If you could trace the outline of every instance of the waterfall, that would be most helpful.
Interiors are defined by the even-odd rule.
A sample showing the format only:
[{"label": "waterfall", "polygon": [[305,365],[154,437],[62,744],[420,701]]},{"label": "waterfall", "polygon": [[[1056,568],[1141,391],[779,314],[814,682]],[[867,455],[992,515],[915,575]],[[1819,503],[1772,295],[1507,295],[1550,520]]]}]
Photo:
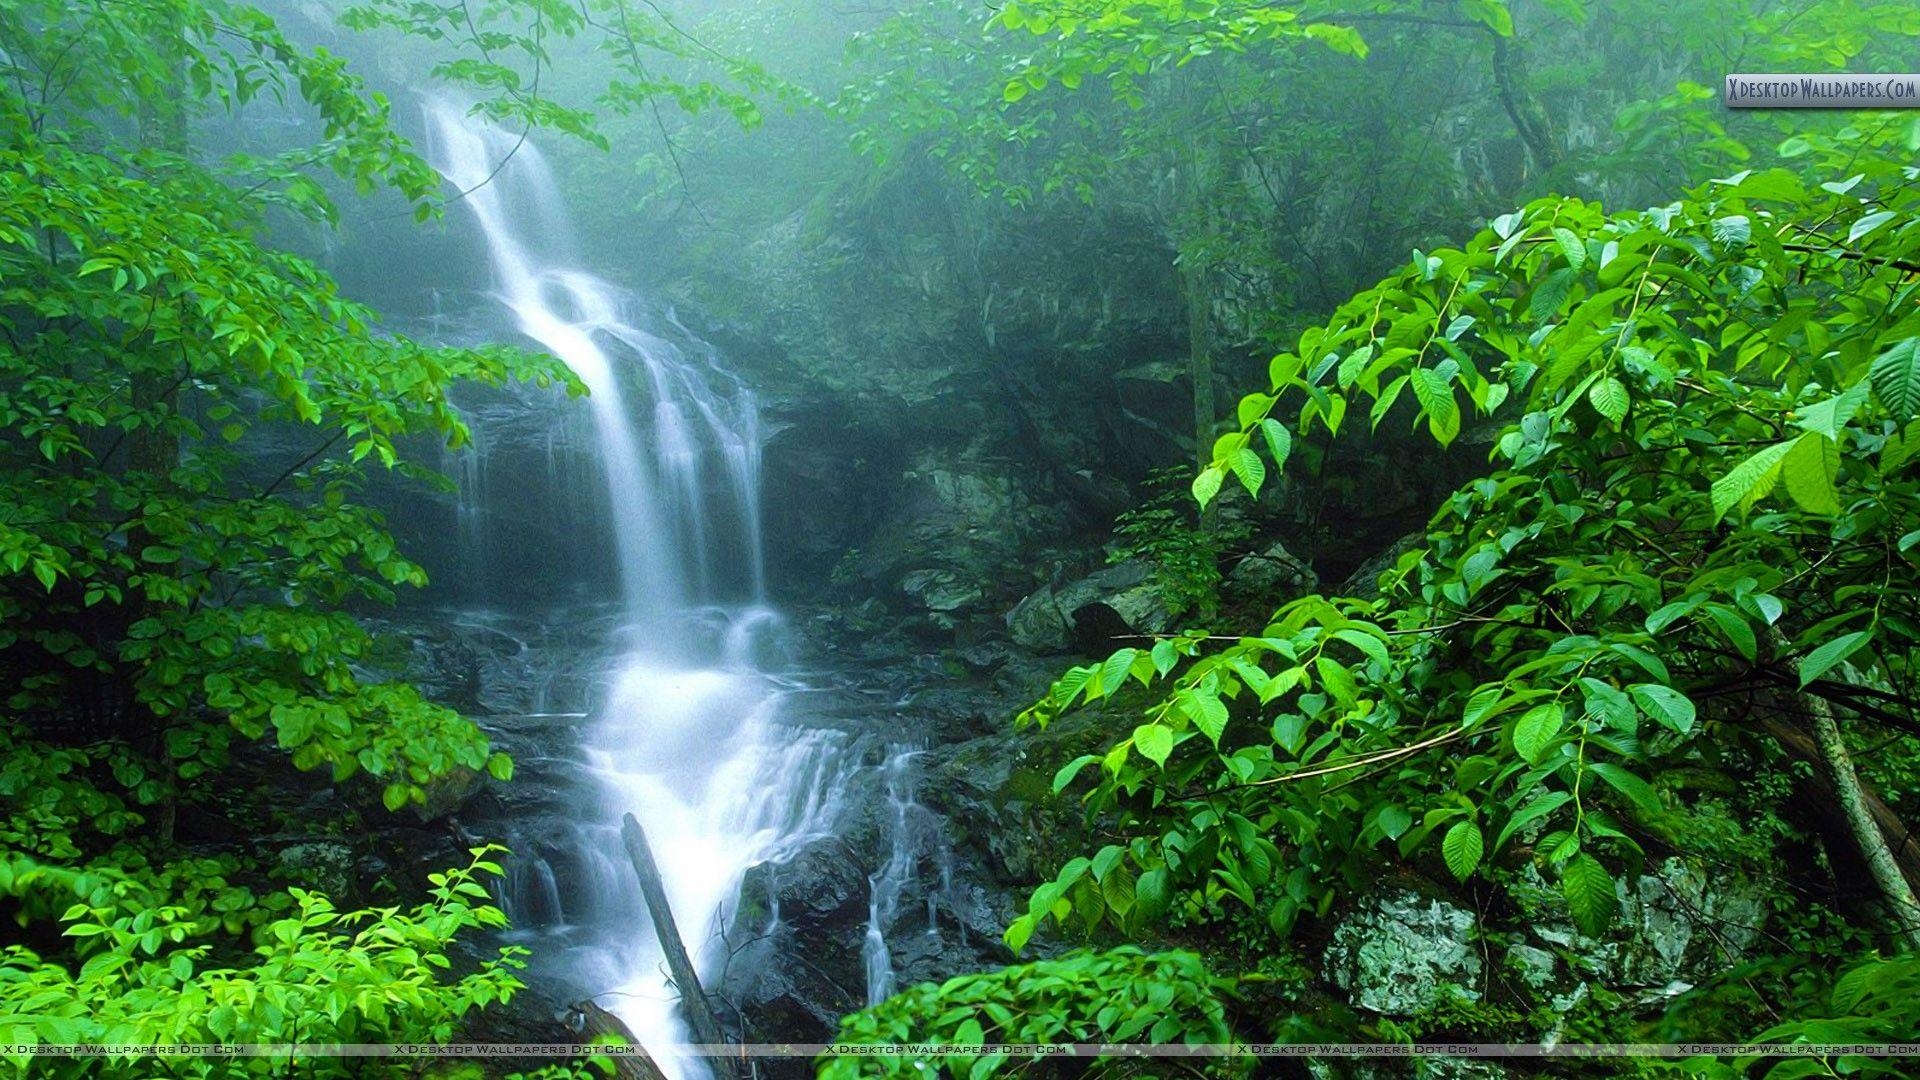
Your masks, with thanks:
[{"label": "waterfall", "polygon": [[764,602],[759,520],[760,428],[753,396],[676,323],[649,332],[640,303],[604,279],[566,264],[564,212],[549,170],[535,147],[447,102],[430,105],[434,160],[484,234],[497,297],[527,338],[565,363],[588,388],[596,455],[608,509],[608,548],[617,564],[624,630],[580,750],[589,780],[568,835],[544,839],[548,857],[506,884],[531,892],[511,904],[519,912],[565,921],[567,937],[545,950],[581,990],[621,1017],[671,1077],[704,1077],[707,1065],[683,1050],[687,1037],[659,947],[619,836],[621,815],[633,812],[648,833],[678,925],[703,980],[711,988],[729,958],[724,935],[746,870],[759,863],[782,860],[825,832],[833,819],[840,751],[835,734],[784,727],[778,717],[790,688],[763,667],[781,620]]}]

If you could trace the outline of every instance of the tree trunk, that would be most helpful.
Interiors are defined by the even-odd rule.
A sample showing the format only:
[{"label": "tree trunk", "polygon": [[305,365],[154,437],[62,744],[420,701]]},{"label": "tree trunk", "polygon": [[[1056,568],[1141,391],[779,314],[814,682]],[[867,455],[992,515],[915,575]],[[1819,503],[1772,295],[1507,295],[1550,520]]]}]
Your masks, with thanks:
[{"label": "tree trunk", "polygon": [[1183,263],[1182,282],[1186,297],[1189,356],[1189,371],[1193,389],[1192,397],[1196,455],[1199,466],[1203,469],[1210,463],[1217,412],[1212,358],[1208,340],[1209,318],[1209,299],[1206,289],[1206,273],[1203,267]]},{"label": "tree trunk", "polygon": [[1532,95],[1528,86],[1525,66],[1516,47],[1505,37],[1493,34],[1493,75],[1501,104],[1519,135],[1537,174],[1548,172],[1559,163],[1560,154],[1544,112]]},{"label": "tree trunk", "polygon": [[[1868,796],[1859,779],[1830,703],[1815,695],[1799,693],[1799,701],[1812,721],[1814,739],[1821,759],[1834,786],[1836,797],[1898,936],[1908,950],[1920,953],[1920,902],[1901,869],[1895,855],[1874,816]],[[1777,628],[1769,632],[1777,655],[1786,653],[1789,644]]]},{"label": "tree trunk", "polygon": [[[705,996],[674,920],[659,872],[643,829],[632,813],[623,815],[622,837],[632,862],[673,982],[680,992],[682,1008],[695,1039],[711,1048],[723,1045],[727,1040]],[[732,1059],[723,1057],[708,1057],[718,1077],[733,1075]]]}]

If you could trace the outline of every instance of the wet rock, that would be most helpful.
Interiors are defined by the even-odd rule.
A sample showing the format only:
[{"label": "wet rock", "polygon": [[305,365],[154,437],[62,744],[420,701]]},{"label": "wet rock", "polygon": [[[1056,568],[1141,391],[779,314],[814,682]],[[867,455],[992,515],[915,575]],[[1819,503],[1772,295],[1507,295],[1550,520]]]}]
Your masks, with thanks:
[{"label": "wet rock", "polygon": [[1069,622],[1066,615],[1060,610],[1053,588],[1047,584],[1022,599],[1006,617],[1010,639],[1018,646],[1036,651],[1053,652],[1064,650],[1069,643]]},{"label": "wet rock", "polygon": [[1318,577],[1312,569],[1298,559],[1281,543],[1275,542],[1261,550],[1247,554],[1237,561],[1224,583],[1229,592],[1251,599],[1257,598],[1274,606],[1314,591],[1319,587]]},{"label": "wet rock", "polygon": [[358,858],[354,850],[346,844],[332,841],[309,841],[291,844],[278,852],[277,861],[282,874],[289,883],[325,894],[339,906],[350,905],[356,879],[355,866]]},{"label": "wet rock", "polygon": [[1142,634],[1162,633],[1171,627],[1172,615],[1153,580],[1153,569],[1142,560],[1130,560],[1096,572],[1060,590],[1058,605],[1078,633],[1082,624],[1115,616],[1128,632]]},{"label": "wet rock", "polygon": [[1394,566],[1405,553],[1424,544],[1426,534],[1423,530],[1407,534],[1366,560],[1346,578],[1339,588],[1342,594],[1362,598],[1373,598],[1380,594],[1379,577]]},{"label": "wet rock", "polygon": [[959,575],[947,570],[919,570],[908,573],[901,579],[900,590],[909,596],[916,598],[939,626],[953,626],[957,616],[983,599],[984,593],[978,586],[961,579]]},{"label": "wet rock", "polygon": [[1324,959],[1333,982],[1347,993],[1354,1005],[1381,1014],[1409,1015],[1440,1004],[1451,994],[1471,1002],[1480,999],[1477,983],[1481,968],[1480,952],[1471,940],[1477,919],[1467,909],[1402,888],[1368,897],[1336,926]]},{"label": "wet rock", "polygon": [[1557,891],[1529,864],[1514,891],[1531,916],[1532,934],[1540,944],[1569,957],[1579,956],[1580,969],[1567,972],[1566,982],[1578,977],[1593,977],[1611,987],[1652,991],[1656,997],[1669,996],[1675,984],[1693,984],[1742,960],[1763,930],[1767,908],[1762,891],[1751,883],[1724,875],[1712,878],[1678,858],[1668,858],[1647,874],[1615,883],[1621,912],[1605,937],[1592,939],[1575,928]]}]

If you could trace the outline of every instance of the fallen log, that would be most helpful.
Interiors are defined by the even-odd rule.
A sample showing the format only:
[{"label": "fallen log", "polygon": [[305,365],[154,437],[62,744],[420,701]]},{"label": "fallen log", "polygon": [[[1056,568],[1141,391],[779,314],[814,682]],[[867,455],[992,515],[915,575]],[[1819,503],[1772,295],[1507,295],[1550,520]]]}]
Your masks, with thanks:
[{"label": "fallen log", "polygon": [[[643,829],[632,813],[623,815],[622,838],[636,873],[673,982],[680,992],[682,1009],[696,1042],[712,1047],[724,1045],[727,1039],[705,995],[676,926],[659,872]],[[717,1076],[724,1078],[737,1075],[734,1060],[729,1057],[714,1056],[707,1059]]]},{"label": "fallen log", "polygon": [[619,1017],[589,999],[572,1006],[581,1018],[580,1034],[584,1042],[603,1037],[611,1037],[635,1049],[638,1053],[610,1055],[617,1080],[667,1080],[666,1076],[646,1052],[644,1047]]}]

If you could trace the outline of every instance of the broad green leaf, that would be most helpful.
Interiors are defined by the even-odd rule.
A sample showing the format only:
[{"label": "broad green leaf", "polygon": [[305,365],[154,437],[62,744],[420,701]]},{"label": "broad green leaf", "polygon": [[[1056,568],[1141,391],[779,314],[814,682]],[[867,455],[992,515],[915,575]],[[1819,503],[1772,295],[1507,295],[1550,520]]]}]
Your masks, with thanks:
[{"label": "broad green leaf", "polygon": [[1895,212],[1890,210],[1882,210],[1864,215],[1855,221],[1849,229],[1847,241],[1850,245],[1877,229],[1895,216]]},{"label": "broad green leaf", "polygon": [[1287,462],[1292,446],[1292,438],[1289,430],[1277,421],[1269,418],[1261,421],[1260,427],[1276,469],[1281,468]]},{"label": "broad green leaf", "polygon": [[1057,771],[1052,781],[1052,793],[1058,794],[1065,789],[1085,766],[1102,760],[1098,755],[1086,754],[1076,758]]},{"label": "broad green leaf", "polygon": [[1617,425],[1626,418],[1631,399],[1626,386],[1617,378],[1607,376],[1594,383],[1588,393],[1589,401],[1600,415]]},{"label": "broad green leaf", "polygon": [[1703,606],[1703,610],[1743,658],[1751,662],[1757,657],[1757,640],[1752,626],[1741,612],[1724,604],[1712,603]]},{"label": "broad green leaf", "polygon": [[1871,639],[1872,630],[1850,632],[1833,639],[1816,648],[1800,661],[1798,667],[1799,685],[1803,688],[1818,679],[1835,666],[1846,660]]},{"label": "broad green leaf", "polygon": [[1548,275],[1536,285],[1529,299],[1529,312],[1535,325],[1542,326],[1552,320],[1566,300],[1572,289],[1576,275],[1570,268],[1561,268]]},{"label": "broad green leaf", "polygon": [[1478,866],[1484,852],[1485,841],[1479,826],[1471,820],[1462,820],[1455,823],[1444,836],[1442,844],[1443,857],[1447,866],[1457,879],[1464,882]]},{"label": "broad green leaf", "polygon": [[1512,815],[1502,829],[1496,840],[1495,847],[1499,848],[1515,833],[1530,823],[1573,801],[1571,793],[1563,790],[1546,793],[1534,799]]},{"label": "broad green leaf", "polygon": [[1869,369],[1869,380],[1875,394],[1888,409],[1896,423],[1903,424],[1920,414],[1920,337],[1912,337],[1897,343],[1873,361]]},{"label": "broad green leaf", "polygon": [[1237,407],[1237,419],[1242,428],[1252,427],[1262,419],[1273,406],[1275,400],[1272,395],[1256,392],[1242,398]]},{"label": "broad green leaf", "polygon": [[1841,509],[1834,483],[1840,464],[1839,447],[1824,434],[1808,432],[1793,443],[1792,448],[1782,461],[1781,471],[1788,494],[1804,510],[1813,514],[1832,515],[1840,513]]},{"label": "broad green leaf", "polygon": [[1612,685],[1590,677],[1581,679],[1583,690],[1583,702],[1587,713],[1607,728],[1631,732],[1637,727],[1637,715],[1634,705],[1628,695]]},{"label": "broad green leaf", "polygon": [[1797,411],[1793,424],[1806,431],[1817,432],[1837,442],[1848,423],[1870,394],[1871,384],[1864,380],[1844,392]]},{"label": "broad green leaf", "polygon": [[1132,648],[1123,648],[1112,654],[1102,665],[1100,671],[1100,685],[1102,696],[1111,697],[1124,685],[1138,652]]},{"label": "broad green leaf", "polygon": [[1172,730],[1156,722],[1137,726],[1133,733],[1133,745],[1140,754],[1157,765],[1163,767],[1173,747],[1174,739]]},{"label": "broad green leaf", "polygon": [[1563,896],[1576,923],[1582,931],[1590,936],[1597,936],[1605,932],[1618,912],[1618,899],[1614,881],[1603,866],[1590,854],[1583,853],[1574,857],[1562,870],[1561,883]]},{"label": "broad green leaf", "polygon": [[1202,508],[1206,507],[1218,493],[1224,480],[1224,472],[1219,466],[1209,466],[1201,471],[1192,482],[1192,493],[1195,499]]},{"label": "broad green leaf", "polygon": [[1238,477],[1250,496],[1257,497],[1266,475],[1265,465],[1256,452],[1249,447],[1241,447],[1231,459],[1232,472]]},{"label": "broad green leaf", "polygon": [[1410,385],[1427,419],[1430,431],[1434,438],[1444,446],[1450,444],[1460,431],[1461,415],[1453,393],[1451,380],[1433,368],[1418,368],[1410,373]]},{"label": "broad green leaf", "polygon": [[1555,702],[1537,706],[1525,713],[1516,723],[1513,734],[1513,743],[1516,750],[1530,764],[1538,764],[1556,735],[1561,731],[1564,721],[1564,709]]},{"label": "broad green leaf", "polygon": [[1216,695],[1204,693],[1191,687],[1181,691],[1177,698],[1181,710],[1216,747],[1228,720],[1228,708]]},{"label": "broad green leaf", "polygon": [[1741,247],[1749,243],[1752,235],[1752,227],[1750,219],[1744,215],[1730,215],[1715,220],[1712,224],[1712,234],[1715,241],[1728,248]]},{"label": "broad green leaf", "polygon": [[1585,245],[1572,230],[1562,227],[1555,227],[1552,231],[1559,249],[1568,262],[1570,268],[1578,272],[1587,262],[1587,250]]},{"label": "broad green leaf", "polygon": [[1783,442],[1768,446],[1748,457],[1727,474],[1714,482],[1711,491],[1712,503],[1715,519],[1723,517],[1736,506],[1749,507],[1770,492],[1776,483],[1782,462],[1793,446],[1793,442]]},{"label": "broad green leaf", "polygon": [[1691,732],[1696,719],[1696,708],[1687,696],[1672,687],[1656,683],[1639,683],[1630,686],[1627,691],[1641,710],[1665,726],[1683,735]]},{"label": "broad green leaf", "polygon": [[1658,814],[1664,809],[1654,788],[1644,779],[1622,767],[1611,763],[1596,763],[1588,766],[1588,771],[1598,776],[1617,791],[1624,795],[1642,811],[1649,814]]}]

